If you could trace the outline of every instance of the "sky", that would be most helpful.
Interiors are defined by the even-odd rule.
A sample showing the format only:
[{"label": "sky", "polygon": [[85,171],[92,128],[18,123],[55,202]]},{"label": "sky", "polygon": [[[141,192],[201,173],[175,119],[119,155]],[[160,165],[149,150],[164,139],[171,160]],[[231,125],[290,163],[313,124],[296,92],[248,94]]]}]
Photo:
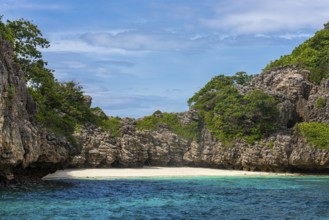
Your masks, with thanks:
[{"label": "sky", "polygon": [[86,94],[93,98],[93,107],[100,106],[108,115],[123,117],[140,117],[152,114],[156,110],[167,112],[179,112],[188,110],[187,101],[213,77],[220,74],[231,75],[243,70],[249,74],[258,74],[270,62],[285,54],[289,54],[294,48],[320,30],[329,19],[329,0],[156,0],[0,0],[0,15],[4,15],[3,21],[24,18],[34,23],[41,29],[43,36],[50,41],[51,47],[42,51],[44,58],[49,63],[48,67],[54,70],[55,77],[60,81],[74,80],[82,85]]}]

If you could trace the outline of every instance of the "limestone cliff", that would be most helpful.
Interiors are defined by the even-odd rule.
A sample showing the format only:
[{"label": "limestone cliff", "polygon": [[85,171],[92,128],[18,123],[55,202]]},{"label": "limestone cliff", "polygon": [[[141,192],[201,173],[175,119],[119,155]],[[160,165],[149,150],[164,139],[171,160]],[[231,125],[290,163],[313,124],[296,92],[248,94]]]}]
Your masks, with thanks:
[{"label": "limestone cliff", "polygon": [[37,110],[36,104],[28,93],[24,79],[24,74],[18,64],[14,63],[12,59],[12,49],[9,43],[0,39],[0,181],[0,185],[8,183],[40,178],[51,172],[53,172],[57,169],[63,167],[73,149],[65,139],[58,137],[42,128],[35,122],[34,115]]},{"label": "limestone cliff", "polygon": [[[169,131],[165,126],[161,126],[155,131],[143,131],[137,130],[135,125],[137,120],[126,118],[121,121],[121,137],[115,137],[110,133],[89,125],[81,129],[76,135],[82,145],[82,153],[74,157],[71,163],[71,167],[139,167],[144,165],[161,166],[196,166],[233,169],[272,171],[297,171],[308,172],[329,171],[329,150],[323,150],[311,146],[299,134],[294,127],[296,123],[304,121],[313,121],[329,123],[329,105],[316,107],[316,103],[319,98],[324,99],[325,103],[329,103],[329,79],[323,80],[321,85],[315,85],[308,80],[309,72],[293,66],[287,66],[262,73],[251,81],[249,86],[237,88],[242,93],[255,89],[261,89],[279,100],[278,107],[280,114],[278,121],[279,130],[275,133],[264,139],[253,144],[248,144],[243,139],[235,141],[232,147],[226,147],[208,130],[204,128],[198,141],[187,140]],[[180,113],[180,123],[189,123],[199,120],[194,109],[184,113]]]},{"label": "limestone cliff", "polygon": [[[279,114],[277,123],[279,129],[274,133],[259,141],[249,144],[243,139],[236,139],[229,148],[219,141],[212,132],[205,127],[196,109],[181,113],[173,113],[181,125],[198,124],[199,134],[197,139],[187,139],[172,132],[166,125],[158,124],[158,128],[154,130],[140,130],[135,126],[140,119],[123,118],[119,127],[120,132],[113,133],[103,130],[95,125],[87,124],[76,131],[75,136],[81,148],[81,152],[73,157],[74,149],[64,138],[59,137],[43,128],[35,121],[34,116],[37,111],[37,106],[29,94],[24,79],[24,75],[19,66],[12,61],[12,49],[8,43],[0,39],[0,181],[0,185],[30,179],[39,179],[43,176],[67,165],[71,167],[140,167],[144,165],[161,166],[195,166],[219,168],[272,171],[292,171],[329,172],[329,149],[320,149],[310,145],[296,130],[295,125],[301,122],[323,122],[329,124],[329,79],[325,79],[318,85],[311,83],[309,79],[310,72],[293,66],[283,67],[264,72],[252,80],[248,86],[235,86],[240,94],[245,94],[254,89],[261,89],[277,99]],[[106,117],[103,112],[99,111],[94,113],[102,118]],[[91,98],[87,96],[85,102],[90,104]]]}]

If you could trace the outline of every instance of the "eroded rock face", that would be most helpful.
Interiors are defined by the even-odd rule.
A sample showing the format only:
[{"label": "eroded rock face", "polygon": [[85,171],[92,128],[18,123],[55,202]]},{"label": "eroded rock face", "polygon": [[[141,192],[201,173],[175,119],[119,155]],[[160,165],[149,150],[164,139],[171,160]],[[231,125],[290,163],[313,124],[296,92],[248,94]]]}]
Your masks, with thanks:
[{"label": "eroded rock face", "polygon": [[[309,80],[310,71],[302,70],[294,66],[288,66],[286,67],[278,68],[274,70],[265,72],[251,81],[250,87],[261,89],[277,98],[280,102],[278,106],[281,114],[280,117],[280,124],[289,128],[293,127],[297,122],[308,121],[324,122],[329,123],[329,79],[324,79],[320,85],[312,84]],[[321,100],[322,104],[318,102]]]},{"label": "eroded rock face", "polygon": [[20,178],[40,178],[48,173],[53,172],[58,168],[62,167],[68,158],[72,149],[70,145],[67,141],[47,132],[36,124],[34,120],[34,115],[37,109],[36,104],[28,93],[22,72],[18,64],[14,63],[12,59],[12,50],[10,44],[0,38],[0,178],[4,184],[11,181],[19,181]]},{"label": "eroded rock face", "polygon": [[[121,135],[117,137],[92,125],[86,125],[75,135],[81,146],[81,152],[70,160],[70,167],[140,167],[145,165],[158,166],[196,166],[231,169],[274,171],[329,171],[329,151],[317,149],[308,145],[306,141],[294,131],[293,126],[297,123],[303,121],[313,121],[329,123],[329,79],[323,80],[320,85],[314,85],[308,81],[309,73],[292,66],[265,72],[252,80],[250,86],[238,87],[238,91],[244,94],[253,89],[261,89],[279,100],[278,107],[280,114],[279,120],[280,130],[276,133],[257,143],[251,145],[242,140],[238,140],[230,147],[226,147],[209,131],[203,128],[199,141],[186,140],[169,131],[167,126],[159,126],[158,131],[140,131],[135,128],[136,120],[127,118],[122,120],[120,131]],[[65,166],[74,150],[66,140],[46,131],[35,122],[34,115],[37,110],[37,106],[28,93],[22,72],[17,64],[12,61],[12,50],[7,42],[0,39],[0,185],[26,178],[38,178]],[[200,120],[195,109],[181,113],[176,113],[181,124],[186,125]],[[85,96],[85,100],[89,105],[92,98]],[[107,117],[103,112],[99,111],[98,116]]]},{"label": "eroded rock face", "polygon": [[[293,127],[297,122],[307,121],[329,122],[329,80],[324,80],[319,86],[308,82],[309,72],[301,70],[293,66],[284,67],[266,72],[253,79],[249,87],[238,88],[239,92],[246,93],[253,89],[261,89],[279,100],[278,107],[280,114],[278,123],[281,127],[278,132],[257,143],[251,145],[242,140],[236,141],[232,147],[225,147],[210,131],[203,129],[201,139],[197,141],[188,141],[171,132],[164,125],[156,131],[136,131],[134,119],[126,119],[122,120],[121,128],[122,136],[116,137],[99,129],[86,127],[76,136],[81,140],[83,152],[75,157],[71,165],[75,167],[140,167],[144,165],[161,166],[196,166],[231,169],[236,169],[270,171],[329,171],[329,151],[317,149],[308,145],[306,141],[294,131]],[[198,115],[194,109],[184,113],[178,113],[178,117],[181,123],[185,125],[199,120]],[[325,105],[317,106],[317,101],[321,96]]]},{"label": "eroded rock face", "polygon": [[104,137],[104,132],[100,131],[97,133],[85,130],[83,137],[90,142],[84,142],[81,155],[75,156],[71,165],[73,167],[141,167],[145,165],[150,166],[189,166],[206,167],[230,169],[239,169],[255,171],[272,171],[276,172],[283,171],[324,171],[329,170],[329,151],[317,149],[307,145],[306,141],[288,131],[274,134],[261,142],[253,145],[248,144],[242,140],[234,144],[234,147],[225,147],[217,140],[212,135],[209,131],[205,131],[204,139],[199,143],[195,141],[188,141],[181,138],[167,130],[151,131],[138,131],[132,135],[126,135],[116,138],[108,134]]}]

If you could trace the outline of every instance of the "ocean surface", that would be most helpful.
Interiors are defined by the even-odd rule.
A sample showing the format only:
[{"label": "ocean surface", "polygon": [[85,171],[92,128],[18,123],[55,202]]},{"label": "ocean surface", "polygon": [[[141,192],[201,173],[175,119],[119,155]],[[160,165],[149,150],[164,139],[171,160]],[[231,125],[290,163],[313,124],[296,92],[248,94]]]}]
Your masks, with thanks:
[{"label": "ocean surface", "polygon": [[33,220],[42,219],[179,219],[329,219],[329,176],[303,176],[299,177],[286,176],[282,177],[206,177],[172,178],[119,179],[69,180],[62,182],[51,181],[45,186],[22,188],[14,188],[0,189],[0,219],[29,219]]}]

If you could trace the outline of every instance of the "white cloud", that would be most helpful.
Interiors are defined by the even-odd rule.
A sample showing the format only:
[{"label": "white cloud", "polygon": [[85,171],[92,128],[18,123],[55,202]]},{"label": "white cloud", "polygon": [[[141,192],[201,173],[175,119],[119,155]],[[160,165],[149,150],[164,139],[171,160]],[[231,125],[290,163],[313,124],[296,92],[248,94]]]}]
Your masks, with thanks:
[{"label": "white cloud", "polygon": [[257,34],[284,31],[290,31],[308,28],[314,28],[318,29],[324,23],[328,20],[329,5],[327,0],[279,0],[234,0],[234,4],[232,1],[225,1],[214,6],[215,15],[210,18],[200,18],[201,23],[207,26],[207,27],[240,34]]},{"label": "white cloud", "polygon": [[270,38],[270,36],[269,35],[261,34],[255,34],[254,37],[259,38]]},{"label": "white cloud", "polygon": [[88,44],[88,43],[81,40],[76,39],[73,39],[69,40],[56,40],[54,41],[50,40],[52,46],[48,48],[43,50],[45,52],[61,52],[82,53],[89,53],[98,54],[117,55],[138,55],[148,53],[148,51],[144,50],[129,50],[122,48],[111,47],[107,47],[95,45]]},{"label": "white cloud", "polygon": [[141,32],[131,32],[119,34],[115,36],[107,32],[94,32],[92,33],[86,33],[81,35],[81,39],[91,45],[103,47],[113,47],[122,48],[128,50],[173,50],[182,49],[186,47],[188,43],[178,35],[171,34],[166,32],[160,33],[155,34],[147,32],[139,33]]},{"label": "white cloud", "polygon": [[198,39],[202,39],[206,36],[199,34],[197,34],[193,36],[190,38],[191,41],[200,40]]},{"label": "white cloud", "polygon": [[86,68],[86,64],[81,62],[75,61],[62,61],[61,63],[65,65],[66,66],[68,67],[66,68],[77,69],[81,69]]},{"label": "white cloud", "polygon": [[135,66],[135,63],[129,61],[121,60],[113,60],[103,59],[98,61],[97,60],[96,65],[109,66],[128,67],[132,67]]},{"label": "white cloud", "polygon": [[309,38],[313,35],[305,33],[296,34],[290,33],[288,33],[286,34],[279,35],[276,37],[280,38],[290,40],[298,38]]}]

